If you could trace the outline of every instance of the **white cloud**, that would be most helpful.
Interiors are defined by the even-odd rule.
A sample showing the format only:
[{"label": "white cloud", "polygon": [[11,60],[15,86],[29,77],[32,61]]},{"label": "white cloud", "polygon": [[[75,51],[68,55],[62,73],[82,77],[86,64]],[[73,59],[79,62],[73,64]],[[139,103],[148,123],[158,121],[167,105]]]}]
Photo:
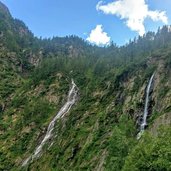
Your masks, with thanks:
[{"label": "white cloud", "polygon": [[107,33],[103,31],[103,29],[102,25],[97,25],[95,29],[92,30],[89,36],[86,40],[90,42],[91,43],[98,45],[108,45],[110,42],[110,38],[107,34]]},{"label": "white cloud", "polygon": [[126,20],[126,24],[131,30],[136,31],[142,36],[145,32],[145,29],[144,22],[146,18],[150,18],[154,21],[161,21],[165,24],[168,24],[168,19],[165,11],[159,11],[157,10],[153,11],[149,10],[149,8],[145,1],[146,0],[118,0],[107,4],[103,4],[103,1],[101,1],[97,4],[96,8],[98,11],[102,11],[106,14],[110,14],[115,15],[121,18]]}]

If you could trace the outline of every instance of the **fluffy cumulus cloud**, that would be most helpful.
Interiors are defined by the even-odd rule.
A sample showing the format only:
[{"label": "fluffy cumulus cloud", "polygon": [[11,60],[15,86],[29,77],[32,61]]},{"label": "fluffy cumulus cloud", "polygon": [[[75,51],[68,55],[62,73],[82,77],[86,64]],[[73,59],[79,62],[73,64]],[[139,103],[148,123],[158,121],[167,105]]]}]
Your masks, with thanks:
[{"label": "fluffy cumulus cloud", "polygon": [[89,41],[89,42],[97,45],[99,46],[103,45],[101,46],[108,45],[110,42],[110,38],[107,34],[107,33],[103,31],[103,29],[102,25],[97,25],[95,29],[92,30],[89,36],[86,40]]},{"label": "fluffy cumulus cloud", "polygon": [[126,24],[131,30],[136,31],[142,36],[145,32],[145,29],[144,22],[146,18],[150,18],[154,21],[161,21],[165,24],[169,23],[168,22],[168,19],[165,11],[159,11],[157,10],[153,11],[149,10],[149,8],[145,1],[146,0],[118,0],[113,2],[105,4],[101,1],[97,4],[96,9],[105,13],[106,14],[116,15],[117,16],[126,21]]}]

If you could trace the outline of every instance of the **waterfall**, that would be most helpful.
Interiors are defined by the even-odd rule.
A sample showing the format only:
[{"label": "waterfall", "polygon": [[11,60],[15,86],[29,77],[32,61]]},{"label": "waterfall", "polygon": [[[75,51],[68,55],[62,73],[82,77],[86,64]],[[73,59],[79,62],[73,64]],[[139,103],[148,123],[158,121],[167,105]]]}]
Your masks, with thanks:
[{"label": "waterfall", "polygon": [[26,166],[29,162],[34,160],[34,159],[39,157],[41,153],[43,147],[48,140],[52,137],[52,133],[54,129],[55,124],[57,120],[58,119],[64,117],[66,113],[68,113],[73,105],[75,104],[77,97],[78,88],[77,87],[73,80],[72,81],[72,85],[71,89],[70,89],[68,94],[67,101],[64,105],[59,111],[50,123],[47,129],[47,131],[43,139],[40,144],[40,145],[37,146],[33,154],[25,160],[22,164],[22,166]]},{"label": "waterfall", "polygon": [[143,118],[142,122],[140,126],[140,131],[137,136],[137,139],[139,139],[144,131],[145,129],[146,124],[147,126],[147,120],[149,105],[149,101],[151,88],[154,76],[154,74],[153,74],[150,79],[148,83],[148,85],[146,91],[145,105],[144,108]]}]

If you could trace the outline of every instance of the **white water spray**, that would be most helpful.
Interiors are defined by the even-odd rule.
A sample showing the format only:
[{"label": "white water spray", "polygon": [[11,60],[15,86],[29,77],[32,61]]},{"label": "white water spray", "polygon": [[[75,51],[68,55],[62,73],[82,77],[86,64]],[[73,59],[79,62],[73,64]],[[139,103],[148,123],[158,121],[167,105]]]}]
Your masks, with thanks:
[{"label": "white water spray", "polygon": [[29,162],[34,160],[34,159],[39,157],[41,153],[42,149],[45,144],[52,136],[53,135],[52,132],[54,129],[55,124],[57,120],[57,119],[61,118],[66,115],[65,114],[69,112],[71,108],[75,103],[77,98],[78,89],[76,85],[72,79],[72,86],[68,94],[67,101],[64,105],[56,115],[50,123],[49,125],[45,136],[40,144],[40,145],[37,146],[33,154],[25,160],[22,164],[22,166],[26,166]]},{"label": "white water spray", "polygon": [[154,76],[154,73],[151,77],[146,90],[146,94],[145,105],[144,109],[143,118],[142,122],[140,126],[140,131],[137,136],[137,139],[141,139],[140,138],[144,131],[147,124],[148,109],[149,107],[149,100],[151,88]]}]

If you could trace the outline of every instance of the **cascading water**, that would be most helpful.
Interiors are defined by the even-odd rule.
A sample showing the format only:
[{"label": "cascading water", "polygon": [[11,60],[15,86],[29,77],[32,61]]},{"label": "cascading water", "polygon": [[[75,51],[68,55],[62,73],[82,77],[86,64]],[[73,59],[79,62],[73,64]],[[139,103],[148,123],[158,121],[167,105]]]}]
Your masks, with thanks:
[{"label": "cascading water", "polygon": [[146,90],[145,106],[144,109],[143,118],[142,122],[140,126],[140,131],[137,136],[137,139],[141,139],[140,138],[145,129],[145,127],[147,124],[148,109],[149,107],[149,100],[151,88],[154,76],[154,74],[153,74],[150,79]]},{"label": "cascading water", "polygon": [[56,115],[50,123],[47,130],[46,134],[39,146],[37,146],[33,154],[25,160],[22,164],[22,166],[26,166],[30,161],[34,160],[34,159],[39,157],[43,147],[48,140],[52,137],[52,132],[54,129],[55,124],[57,120],[57,119],[61,118],[67,113],[68,113],[71,108],[75,103],[76,102],[78,89],[76,85],[72,79],[72,86],[68,94],[67,101],[64,105]]}]

